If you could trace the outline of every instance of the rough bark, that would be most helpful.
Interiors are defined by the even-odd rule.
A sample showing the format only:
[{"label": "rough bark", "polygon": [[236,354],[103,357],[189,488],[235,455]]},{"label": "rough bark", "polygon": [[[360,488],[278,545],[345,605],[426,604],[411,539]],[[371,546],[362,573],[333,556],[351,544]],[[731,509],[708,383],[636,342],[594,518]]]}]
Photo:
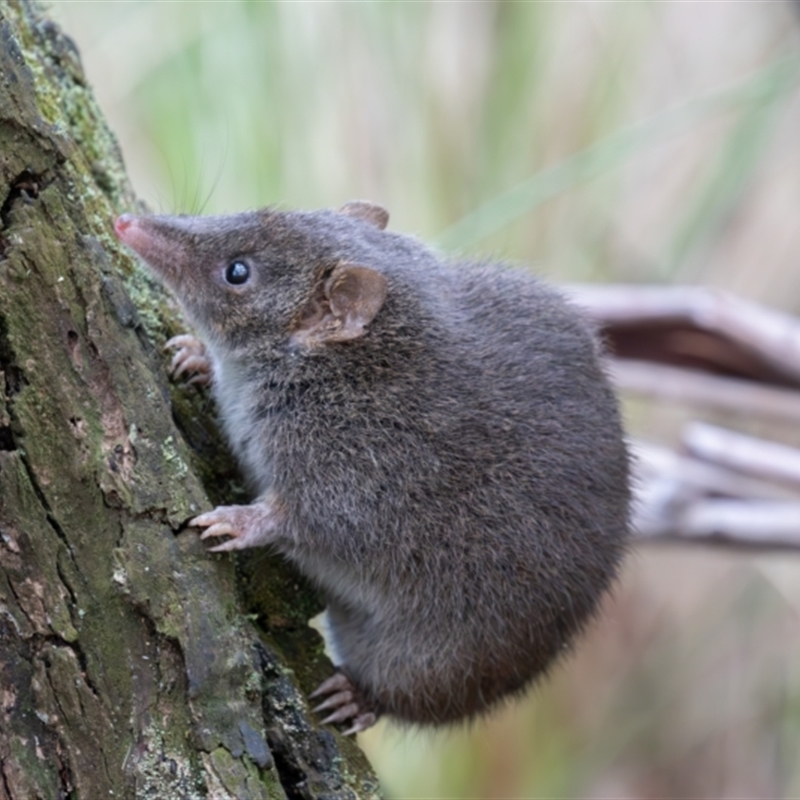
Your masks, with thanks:
[{"label": "rough bark", "polygon": [[376,780],[356,745],[314,723],[304,697],[309,688],[328,672],[319,637],[305,622],[320,606],[312,591],[286,565],[264,556],[237,567],[229,558],[210,557],[184,522],[198,511],[236,494],[236,476],[219,442],[204,395],[168,385],[159,344],[180,328],[174,307],[121,249],[111,232],[115,214],[137,207],[116,145],[88,89],[74,45],[28,0],[5,0],[0,7],[0,451],[0,800],[42,798],[362,798],[378,796]]}]

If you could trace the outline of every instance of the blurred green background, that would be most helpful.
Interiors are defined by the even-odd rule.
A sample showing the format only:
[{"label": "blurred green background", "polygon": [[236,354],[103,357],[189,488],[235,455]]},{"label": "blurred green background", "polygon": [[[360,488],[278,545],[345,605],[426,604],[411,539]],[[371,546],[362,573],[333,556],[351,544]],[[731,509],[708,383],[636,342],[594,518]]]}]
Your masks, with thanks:
[{"label": "blurred green background", "polygon": [[[155,211],[223,213],[269,204],[314,208],[366,197],[390,208],[393,229],[416,233],[449,251],[504,258],[526,264],[556,281],[687,282],[717,286],[796,313],[800,309],[800,14],[793,3],[687,2],[264,2],[64,1],[50,3],[52,13],[79,45],[88,78],[117,134],[135,187]],[[597,624],[572,656],[525,700],[463,730],[429,733],[380,725],[360,738],[392,798],[800,797],[800,560],[797,556],[649,546],[636,553]],[[631,432],[669,443],[683,420],[709,413],[627,399],[625,412]],[[800,443],[798,432],[761,427],[763,434]],[[723,422],[748,427],[730,413]]]}]

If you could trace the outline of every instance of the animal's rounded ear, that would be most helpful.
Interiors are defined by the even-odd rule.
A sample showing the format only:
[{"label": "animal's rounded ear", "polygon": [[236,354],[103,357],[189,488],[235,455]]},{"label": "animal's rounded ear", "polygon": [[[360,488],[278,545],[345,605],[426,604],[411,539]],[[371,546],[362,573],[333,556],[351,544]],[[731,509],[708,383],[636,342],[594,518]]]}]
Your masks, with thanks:
[{"label": "animal's rounded ear", "polygon": [[381,206],[372,203],[368,201],[357,200],[346,203],[339,209],[339,213],[364,220],[381,230],[386,229],[389,219],[389,214],[387,210]]},{"label": "animal's rounded ear", "polygon": [[309,345],[350,341],[363,337],[369,324],[374,320],[384,303],[387,293],[387,280],[381,273],[367,267],[345,263],[339,265],[317,290],[314,298],[298,319],[293,335],[294,342]]},{"label": "animal's rounded ear", "polygon": [[367,327],[377,315],[385,300],[387,292],[386,278],[374,269],[357,265],[343,264],[336,268],[325,283],[325,294],[332,317],[339,323],[326,339],[328,341],[346,341],[362,337]]}]

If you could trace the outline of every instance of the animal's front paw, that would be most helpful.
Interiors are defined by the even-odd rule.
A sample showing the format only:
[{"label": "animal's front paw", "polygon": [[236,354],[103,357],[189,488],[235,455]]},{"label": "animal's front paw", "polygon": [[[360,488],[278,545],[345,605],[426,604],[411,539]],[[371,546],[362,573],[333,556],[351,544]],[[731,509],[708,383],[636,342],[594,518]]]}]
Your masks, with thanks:
[{"label": "animal's front paw", "polygon": [[379,714],[370,708],[353,682],[341,671],[337,671],[333,676],[325,681],[310,695],[311,699],[325,695],[330,696],[312,710],[316,712],[327,710],[333,710],[322,722],[322,724],[350,721],[351,725],[343,735],[351,735],[365,730],[373,726],[377,721]]},{"label": "animal's front paw", "polygon": [[212,366],[204,344],[195,336],[188,334],[183,334],[171,338],[165,345],[165,349],[173,349],[177,351],[173,357],[169,369],[170,374],[176,379],[185,373],[189,374],[187,384],[210,385],[212,378]]},{"label": "animal's front paw", "polygon": [[276,529],[281,518],[280,510],[274,500],[261,500],[246,506],[220,506],[196,517],[189,522],[189,526],[206,528],[199,538],[204,539],[212,537],[227,536],[231,538],[210,549],[214,553],[265,545],[274,541]]}]

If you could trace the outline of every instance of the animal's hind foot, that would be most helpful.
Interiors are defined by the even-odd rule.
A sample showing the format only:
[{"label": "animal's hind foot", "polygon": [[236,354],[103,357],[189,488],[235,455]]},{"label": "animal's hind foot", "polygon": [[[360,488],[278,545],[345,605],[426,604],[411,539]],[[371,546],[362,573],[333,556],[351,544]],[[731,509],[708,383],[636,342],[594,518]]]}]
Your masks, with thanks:
[{"label": "animal's hind foot", "polygon": [[351,725],[343,734],[351,735],[364,731],[371,727],[377,722],[378,714],[367,705],[354,683],[342,671],[338,671],[325,681],[310,695],[311,699],[328,695],[326,699],[312,710],[316,712],[331,710],[330,714],[322,720],[322,724],[329,724],[350,721]]}]

